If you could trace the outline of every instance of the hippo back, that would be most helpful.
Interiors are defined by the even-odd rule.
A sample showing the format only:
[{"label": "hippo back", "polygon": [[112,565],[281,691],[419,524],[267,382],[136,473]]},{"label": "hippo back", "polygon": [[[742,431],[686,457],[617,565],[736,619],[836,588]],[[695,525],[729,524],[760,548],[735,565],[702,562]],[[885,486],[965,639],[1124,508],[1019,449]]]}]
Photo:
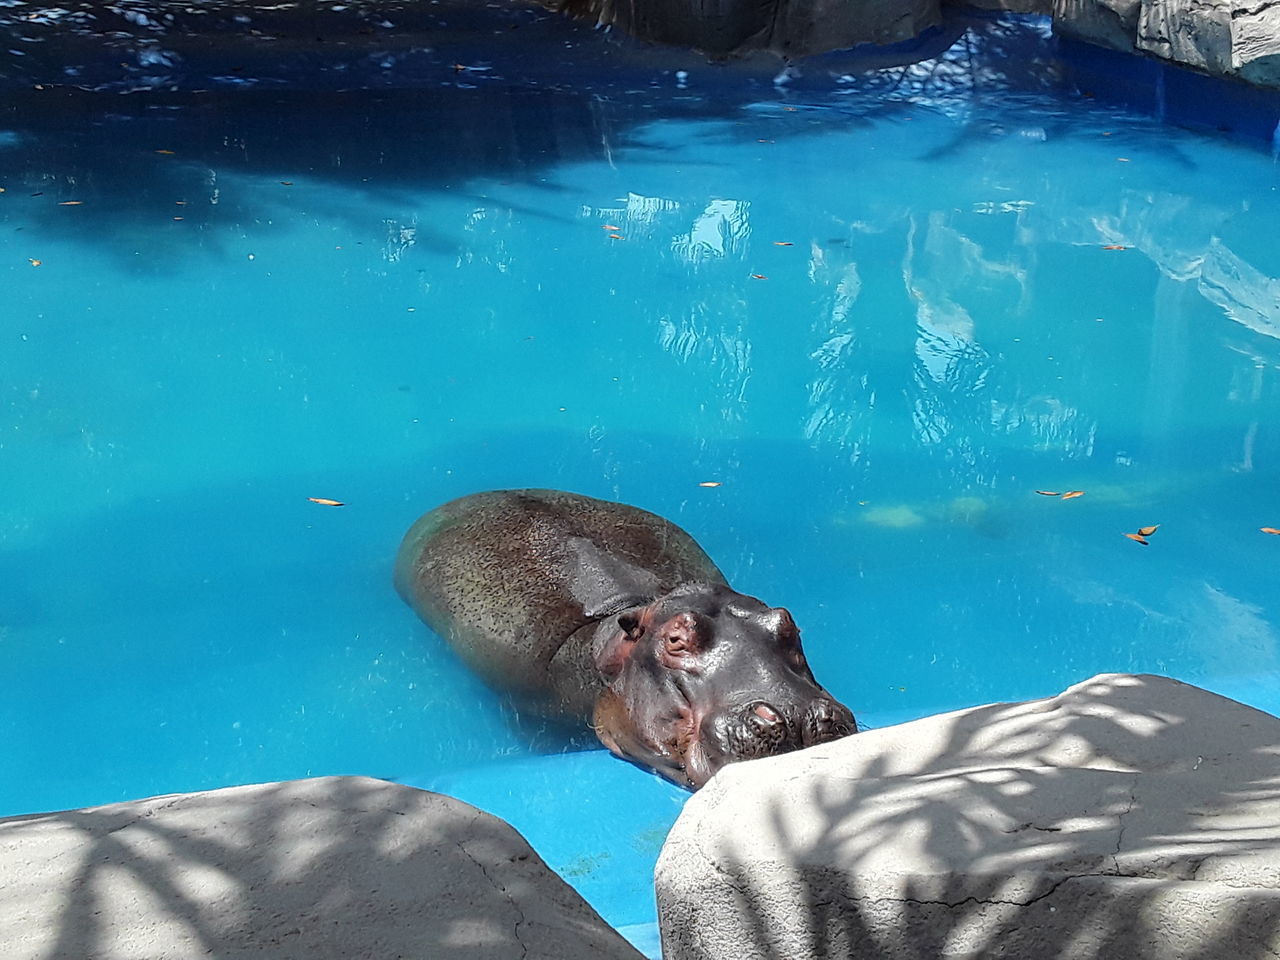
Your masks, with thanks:
[{"label": "hippo back", "polygon": [[599,682],[592,665],[590,644],[598,623],[626,608],[643,604],[685,582],[725,583],[722,574],[687,532],[656,515],[630,506],[552,490],[510,490],[473,494],[447,503],[422,516],[407,532],[396,559],[396,589],[432,629],[446,638],[467,664],[495,687],[512,693],[527,707],[574,714],[587,713]]}]

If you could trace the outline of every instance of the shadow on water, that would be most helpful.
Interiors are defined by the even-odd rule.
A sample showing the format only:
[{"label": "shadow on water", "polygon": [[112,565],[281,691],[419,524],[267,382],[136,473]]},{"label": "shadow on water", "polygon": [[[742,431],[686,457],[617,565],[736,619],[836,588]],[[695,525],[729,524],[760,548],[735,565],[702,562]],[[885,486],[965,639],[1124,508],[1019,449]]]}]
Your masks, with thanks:
[{"label": "shadow on water", "polygon": [[[910,104],[965,116],[957,137],[983,137],[983,104],[996,109],[1015,94],[1035,99],[1064,88],[1043,21],[951,16],[946,25],[914,43],[892,48],[863,48],[789,64],[763,57],[716,67],[687,52],[652,48],[539,9],[455,3],[291,9],[290,5],[214,4],[194,8],[160,4],[80,5],[58,13],[21,2],[0,14],[0,35],[15,52],[0,77],[0,154],[0,229],[40,231],[124,250],[132,238],[186,220],[165,239],[176,251],[219,242],[201,228],[255,223],[272,215],[262,201],[228,185],[237,179],[287,187],[303,180],[345,190],[306,198],[308,214],[350,216],[352,204],[400,200],[423,191],[464,191],[477,179],[554,190],[550,171],[581,160],[613,163],[617,151],[647,151],[647,162],[660,162],[663,147],[646,145],[632,133],[659,120],[737,120],[725,135],[749,141],[880,122]],[[751,107],[769,100],[794,112],[762,115]],[[418,242],[453,249],[424,224]]]},{"label": "shadow on water", "polygon": [[[755,956],[784,960],[803,942],[811,955],[925,957],[947,956],[1148,957],[1173,934],[1198,930],[1197,943],[1178,942],[1177,957],[1195,959],[1222,956],[1225,944],[1239,957],[1268,957],[1280,934],[1274,889],[1250,889],[1273,858],[1280,763],[1272,719],[1243,708],[1206,713],[1196,697],[1156,703],[1139,677],[1116,700],[1114,682],[1100,678],[1076,694],[1087,712],[1028,710],[1015,704],[994,704],[965,713],[921,752],[891,742],[817,781],[787,780],[795,787],[738,830],[699,846],[733,886],[733,907],[710,909],[748,930]],[[666,929],[667,938],[682,943],[682,958],[704,956],[685,929]],[[781,850],[797,871],[779,870],[762,851]],[[673,916],[690,917],[689,906],[672,902]],[[795,911],[771,908],[800,898]]]},{"label": "shadow on water", "polygon": [[[307,213],[350,215],[352,206],[432,191],[462,191],[479,179],[552,189],[550,173],[558,166],[579,161],[613,162],[618,151],[648,151],[647,162],[658,162],[663,146],[646,146],[633,132],[658,120],[737,120],[724,135],[742,140],[773,139],[890,120],[905,107],[940,111],[955,119],[956,138],[933,153],[952,154],[989,141],[1011,104],[1026,103],[1027,135],[1070,137],[1074,113],[1094,108],[1077,83],[1098,87],[1099,70],[1085,53],[1065,62],[1045,19],[949,14],[945,25],[910,43],[884,48],[869,46],[788,63],[766,55],[714,66],[692,53],[648,46],[535,7],[462,3],[308,6],[256,3],[83,3],[53,10],[20,0],[0,11],[0,43],[12,51],[0,79],[0,230],[36,230],[124,250],[133,238],[186,220],[164,240],[175,251],[219,242],[200,228],[252,223],[272,216],[261,200],[227,185],[237,178],[291,186],[295,179],[340,188],[349,194],[309,197]],[[418,242],[442,250],[455,246],[423,225]],[[761,114],[762,102],[793,110]]]}]

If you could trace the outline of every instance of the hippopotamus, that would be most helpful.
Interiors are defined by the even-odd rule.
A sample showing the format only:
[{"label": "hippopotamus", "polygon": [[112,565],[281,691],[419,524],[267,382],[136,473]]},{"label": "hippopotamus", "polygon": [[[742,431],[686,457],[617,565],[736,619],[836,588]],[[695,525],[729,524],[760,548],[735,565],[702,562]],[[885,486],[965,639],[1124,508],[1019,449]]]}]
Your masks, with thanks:
[{"label": "hippopotamus", "polygon": [[713,562],[688,533],[657,515],[632,506],[554,490],[526,489],[475,493],[444,504],[420,517],[405,535],[396,560],[395,586],[402,597],[489,685],[510,695],[515,708],[544,716],[587,720],[609,751],[695,791],[728,762],[787,752],[857,732],[854,715],[816,681],[805,658],[797,626],[789,612],[733,590]]}]

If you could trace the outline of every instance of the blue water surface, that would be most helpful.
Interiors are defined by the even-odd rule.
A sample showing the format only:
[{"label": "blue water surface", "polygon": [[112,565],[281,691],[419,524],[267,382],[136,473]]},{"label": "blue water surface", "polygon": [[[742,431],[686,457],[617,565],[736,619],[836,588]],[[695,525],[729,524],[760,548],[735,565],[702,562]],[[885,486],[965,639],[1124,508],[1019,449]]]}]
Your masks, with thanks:
[{"label": "blue water surface", "polygon": [[[1276,582],[1280,513],[1280,175],[1265,133],[1274,98],[1245,105],[1237,136],[1173,126],[1165,85],[1115,77],[1115,66],[1059,48],[1042,20],[959,20],[929,37],[923,64],[897,51],[717,67],[515,7],[340,56],[284,49],[271,61],[153,38],[122,53],[90,45],[71,73],[55,55],[8,77],[0,102],[0,813],[22,813],[251,782],[340,773],[382,776],[451,792],[509,819],[616,926],[652,922],[651,864],[685,794],[578,741],[534,741],[393,594],[390,569],[400,535],[420,513],[453,496],[494,487],[558,487],[660,512],[691,531],[738,589],[793,610],[816,676],[872,727],[977,703],[1045,696],[1102,671],[1156,671],[1280,712]],[[1121,536],[1158,523],[1148,546]]]}]

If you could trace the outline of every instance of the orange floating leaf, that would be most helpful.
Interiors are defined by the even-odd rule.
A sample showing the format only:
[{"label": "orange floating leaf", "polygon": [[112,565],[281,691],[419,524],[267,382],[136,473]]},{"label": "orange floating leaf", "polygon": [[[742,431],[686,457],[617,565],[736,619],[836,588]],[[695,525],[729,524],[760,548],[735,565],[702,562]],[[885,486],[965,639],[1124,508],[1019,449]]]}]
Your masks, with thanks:
[{"label": "orange floating leaf", "polygon": [[610,233],[607,238],[620,240],[625,238],[623,236],[617,233]]},{"label": "orange floating leaf", "polygon": [[1076,498],[1084,495],[1085,492],[1081,490],[1075,490],[1073,491],[1069,491],[1062,494],[1062,499],[1067,500]]},{"label": "orange floating leaf", "polygon": [[1280,529],[1272,527],[1261,527],[1260,530],[1265,533],[1275,535],[1280,535]]},{"label": "orange floating leaf", "polygon": [[1160,525],[1145,526],[1138,529],[1138,534],[1144,537],[1148,537],[1154,534],[1158,530]]},{"label": "orange floating leaf", "polygon": [[606,224],[602,225],[602,229],[616,232],[622,228],[616,225]]},{"label": "orange floating leaf", "polygon": [[765,275],[757,274],[749,274],[752,279],[764,280],[769,278]]},{"label": "orange floating leaf", "polygon": [[324,498],[308,497],[307,499],[311,502],[322,505],[336,507],[340,507],[345,505],[343,502],[331,499]]},{"label": "orange floating leaf", "polygon": [[700,487],[709,488],[713,488],[718,487],[722,485],[722,483],[718,481],[705,481],[698,484]]},{"label": "orange floating leaf", "polygon": [[41,266],[42,262],[40,259],[28,258],[31,265],[35,267]]},{"label": "orange floating leaf", "polygon": [[1137,533],[1125,533],[1123,536],[1143,545],[1149,545],[1149,541],[1144,537]]},{"label": "orange floating leaf", "polygon": [[154,152],[161,155],[174,155],[174,151],[165,149],[159,149]]},{"label": "orange floating leaf", "polygon": [[1127,249],[1127,247],[1123,245],[1110,244],[1112,245],[1105,245],[1101,248],[1104,250],[1111,251],[1122,251]]},{"label": "orange floating leaf", "polygon": [[1034,490],[1035,493],[1040,495],[1053,497],[1057,497],[1061,495],[1060,493],[1055,491],[1039,490]]}]

